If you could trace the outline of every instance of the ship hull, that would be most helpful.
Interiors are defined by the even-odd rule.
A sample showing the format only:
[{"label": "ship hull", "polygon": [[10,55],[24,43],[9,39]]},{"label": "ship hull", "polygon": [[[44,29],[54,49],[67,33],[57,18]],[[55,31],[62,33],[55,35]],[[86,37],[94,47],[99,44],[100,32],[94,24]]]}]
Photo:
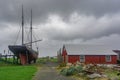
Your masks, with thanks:
[{"label": "ship hull", "polygon": [[37,57],[38,59],[38,53],[32,49],[31,49],[26,46],[22,45],[11,45],[7,47],[9,48],[11,52],[14,52],[12,53],[16,56],[18,56],[16,57],[20,59],[20,62],[23,66],[25,64],[29,64],[33,61],[35,64]]}]

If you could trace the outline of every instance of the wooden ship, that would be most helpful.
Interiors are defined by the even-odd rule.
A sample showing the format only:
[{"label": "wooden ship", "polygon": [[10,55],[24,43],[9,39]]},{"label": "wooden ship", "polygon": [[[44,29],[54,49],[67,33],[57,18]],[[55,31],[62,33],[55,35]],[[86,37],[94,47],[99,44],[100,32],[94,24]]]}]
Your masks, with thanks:
[{"label": "wooden ship", "polygon": [[29,43],[24,43],[24,19],[23,6],[22,7],[22,44],[20,45],[9,45],[8,48],[9,48],[11,52],[13,52],[14,55],[20,60],[20,64],[24,65],[25,64],[31,64],[29,63],[34,62],[35,63],[38,57],[38,51],[33,50],[32,47],[32,43],[34,43],[42,40],[33,41],[32,38],[32,9],[31,12],[31,18],[30,27],[30,31],[31,39]]}]

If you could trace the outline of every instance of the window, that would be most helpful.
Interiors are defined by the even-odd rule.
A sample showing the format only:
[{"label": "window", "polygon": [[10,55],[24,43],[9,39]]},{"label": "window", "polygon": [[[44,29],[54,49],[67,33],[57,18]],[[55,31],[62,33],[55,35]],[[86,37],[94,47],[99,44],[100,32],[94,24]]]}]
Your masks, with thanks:
[{"label": "window", "polygon": [[106,55],[106,62],[110,62],[111,60],[111,56],[110,55]]},{"label": "window", "polygon": [[80,62],[85,62],[85,56],[84,55],[80,55]]}]

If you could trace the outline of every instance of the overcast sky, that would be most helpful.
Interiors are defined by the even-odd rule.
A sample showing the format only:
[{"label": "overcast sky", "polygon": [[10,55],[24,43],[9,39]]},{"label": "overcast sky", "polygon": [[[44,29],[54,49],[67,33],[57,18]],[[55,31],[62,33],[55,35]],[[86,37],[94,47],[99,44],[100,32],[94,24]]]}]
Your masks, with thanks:
[{"label": "overcast sky", "polygon": [[[30,9],[34,10],[33,11],[33,26],[34,30],[33,30],[37,38],[37,39],[41,39],[44,41],[42,41],[37,44],[39,47],[40,56],[55,56],[57,52],[62,45],[67,43],[82,44],[100,44],[111,45],[115,47],[120,48],[120,0],[0,0],[0,48],[0,52],[3,53],[3,51],[8,49],[8,45],[12,45],[16,42],[17,36],[18,33],[21,25],[21,9],[22,3],[24,6],[24,11],[25,25],[26,33],[29,27],[30,17]],[[20,36],[16,44],[20,44]]]}]

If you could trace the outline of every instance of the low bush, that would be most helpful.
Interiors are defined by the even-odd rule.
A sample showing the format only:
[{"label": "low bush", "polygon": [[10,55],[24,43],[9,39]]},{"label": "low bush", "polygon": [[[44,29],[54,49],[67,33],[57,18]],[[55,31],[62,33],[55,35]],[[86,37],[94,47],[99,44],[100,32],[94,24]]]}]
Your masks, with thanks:
[{"label": "low bush", "polygon": [[83,72],[83,67],[81,66],[76,66],[75,68],[78,73]]},{"label": "low bush", "polygon": [[77,67],[72,66],[71,67],[62,69],[60,73],[65,76],[68,76],[73,75],[78,73],[83,72],[83,70],[82,66],[75,66]]},{"label": "low bush", "polygon": [[65,76],[67,76],[67,69],[65,68],[61,70],[60,73],[61,74]]},{"label": "low bush", "polygon": [[72,75],[78,72],[77,71],[75,68],[76,67],[70,67],[69,69],[68,67],[67,74],[68,76]]},{"label": "low bush", "polygon": [[120,60],[117,60],[117,64],[120,64]]},{"label": "low bush", "polygon": [[69,76],[75,74],[77,72],[75,68],[76,67],[71,67],[67,69],[67,68],[62,69],[60,73],[65,76]]}]

